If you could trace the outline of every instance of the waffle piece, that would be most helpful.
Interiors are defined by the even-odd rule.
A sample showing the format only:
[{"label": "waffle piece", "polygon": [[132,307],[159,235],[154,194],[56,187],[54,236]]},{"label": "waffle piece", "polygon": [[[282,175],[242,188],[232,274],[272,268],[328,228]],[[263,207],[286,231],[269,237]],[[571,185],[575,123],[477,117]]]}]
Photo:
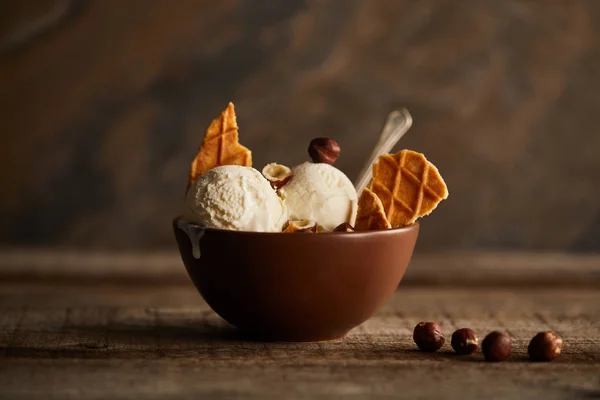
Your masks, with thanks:
[{"label": "waffle piece", "polygon": [[382,202],[374,192],[367,188],[365,188],[362,193],[358,201],[358,208],[355,227],[355,231],[390,229],[391,225],[386,216]]},{"label": "waffle piece", "polygon": [[433,211],[440,201],[448,197],[448,191],[445,183],[436,167],[426,159],[424,155],[410,150],[403,150],[395,154],[387,154],[379,157],[373,165],[373,179],[369,187],[381,200],[388,220],[394,228],[412,224],[420,217],[427,215]]},{"label": "waffle piece", "polygon": [[252,162],[251,151],[238,143],[238,127],[233,103],[230,102],[227,107],[220,113],[219,117],[212,121],[206,132],[201,145],[190,167],[188,189],[198,177],[209,170],[222,165],[232,165],[251,166]]}]

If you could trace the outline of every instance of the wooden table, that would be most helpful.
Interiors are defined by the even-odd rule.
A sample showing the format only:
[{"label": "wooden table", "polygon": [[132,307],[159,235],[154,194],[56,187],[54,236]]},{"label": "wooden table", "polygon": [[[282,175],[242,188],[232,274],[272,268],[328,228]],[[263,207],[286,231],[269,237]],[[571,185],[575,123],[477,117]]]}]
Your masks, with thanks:
[{"label": "wooden table", "polygon": [[[184,274],[176,254],[116,255],[6,251],[0,254],[0,399],[72,398],[157,399],[184,398],[289,398],[296,399],[429,398],[494,399],[499,398],[600,399],[600,257],[547,254],[477,254],[416,256],[408,275],[393,298],[378,313],[344,339],[325,343],[267,343],[246,341],[207,307]],[[507,331],[514,339],[512,360],[501,363],[485,363],[480,352],[470,356],[454,356],[448,342],[451,334],[457,327],[471,327],[482,336],[493,329]],[[528,362],[525,351],[530,337],[541,330],[553,330],[566,340],[562,356],[550,363]],[[417,351],[412,341],[412,329],[421,320],[438,321],[447,335],[448,343],[437,353],[428,354]]]}]

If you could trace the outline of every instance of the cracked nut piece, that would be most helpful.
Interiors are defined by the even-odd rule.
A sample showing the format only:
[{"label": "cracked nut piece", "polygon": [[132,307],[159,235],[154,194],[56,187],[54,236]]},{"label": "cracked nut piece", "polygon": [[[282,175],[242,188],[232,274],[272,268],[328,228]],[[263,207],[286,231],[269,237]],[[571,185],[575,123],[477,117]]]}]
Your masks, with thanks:
[{"label": "cracked nut piece", "polygon": [[494,331],[487,335],[482,342],[482,350],[485,360],[494,362],[507,360],[510,356],[512,345],[510,337],[502,332]]},{"label": "cracked nut piece", "polygon": [[283,186],[291,179],[293,174],[291,169],[284,165],[276,163],[268,163],[262,170],[262,175],[268,180],[271,185],[272,189],[277,189]]},{"label": "cracked nut piece", "polygon": [[440,326],[434,322],[420,322],[415,328],[413,334],[413,339],[419,348],[421,350],[425,352],[435,352],[443,346],[446,341]]},{"label": "cracked nut piece", "polygon": [[317,233],[317,225],[314,221],[308,220],[290,220],[282,232],[296,232]]},{"label": "cracked nut piece", "polygon": [[351,232],[355,232],[355,230],[353,226],[347,222],[344,222],[336,227],[333,231],[334,232],[346,232],[350,233]]},{"label": "cracked nut piece", "polygon": [[451,341],[451,345],[455,352],[459,354],[464,355],[470,354],[476,351],[478,347],[478,338],[475,332],[468,328],[462,328],[455,331],[452,336]]},{"label": "cracked nut piece", "polygon": [[534,361],[551,361],[560,355],[563,345],[563,340],[553,332],[548,331],[546,332],[540,332],[535,336],[531,340],[528,347],[528,353],[530,358]]},{"label": "cracked nut piece", "polygon": [[333,165],[339,156],[340,152],[340,148],[339,144],[335,140],[328,138],[314,138],[310,143],[308,150],[310,156],[314,163],[324,163],[328,164]]}]

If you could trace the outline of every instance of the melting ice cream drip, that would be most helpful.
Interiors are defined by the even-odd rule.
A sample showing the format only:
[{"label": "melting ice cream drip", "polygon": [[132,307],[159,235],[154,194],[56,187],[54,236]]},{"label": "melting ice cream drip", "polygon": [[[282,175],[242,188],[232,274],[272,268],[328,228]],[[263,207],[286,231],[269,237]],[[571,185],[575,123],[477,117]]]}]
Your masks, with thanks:
[{"label": "melting ice cream drip", "polygon": [[200,241],[203,236],[205,232],[205,229],[201,227],[195,227],[181,221],[177,223],[178,228],[179,228],[187,234],[190,240],[192,247],[192,254],[195,259],[200,259],[201,255],[200,246]]}]

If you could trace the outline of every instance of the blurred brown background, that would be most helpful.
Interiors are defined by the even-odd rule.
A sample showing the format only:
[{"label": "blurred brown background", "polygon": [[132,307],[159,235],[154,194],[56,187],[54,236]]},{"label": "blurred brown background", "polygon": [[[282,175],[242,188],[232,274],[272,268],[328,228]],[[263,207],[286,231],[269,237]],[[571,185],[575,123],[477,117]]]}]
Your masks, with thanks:
[{"label": "blurred brown background", "polygon": [[242,143],[252,149],[257,168],[271,160],[293,165],[307,159],[306,147],[313,136],[325,135],[337,138],[343,149],[338,165],[353,181],[370,151],[388,112],[398,106],[408,106],[416,122],[400,146],[423,152],[439,167],[452,193],[433,215],[424,220],[419,246],[421,251],[487,249],[600,251],[600,136],[597,129],[600,109],[600,1],[516,1],[390,0],[268,1],[28,0],[0,1],[0,124],[1,139],[0,178],[2,184],[0,242],[5,245],[53,245],[92,248],[173,248],[170,220],[179,212],[188,167],[209,121],[231,100],[236,104]]}]

